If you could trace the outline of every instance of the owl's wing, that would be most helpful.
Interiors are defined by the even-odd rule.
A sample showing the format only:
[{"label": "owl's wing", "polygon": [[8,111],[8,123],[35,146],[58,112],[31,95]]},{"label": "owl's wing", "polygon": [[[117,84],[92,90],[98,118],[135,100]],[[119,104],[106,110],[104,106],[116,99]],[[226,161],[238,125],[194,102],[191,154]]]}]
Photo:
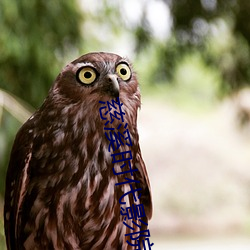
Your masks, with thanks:
[{"label": "owl's wing", "polygon": [[135,165],[136,167],[139,171],[134,172],[135,176],[136,174],[136,179],[140,181],[140,188],[142,188],[142,195],[140,199],[141,200],[141,204],[144,206],[147,218],[150,219],[152,216],[153,207],[152,206],[152,200],[150,184],[146,168],[144,161],[143,161],[140,149],[140,147],[136,156],[136,161]]},{"label": "owl's wing", "polygon": [[21,208],[26,192],[26,188],[28,184],[29,180],[29,165],[32,155],[32,147],[31,130],[27,127],[29,127],[29,121],[21,128],[17,134],[12,150],[6,178],[5,194],[4,217],[4,221],[7,249],[19,249],[18,238],[18,228],[20,225],[20,215],[22,212]]}]

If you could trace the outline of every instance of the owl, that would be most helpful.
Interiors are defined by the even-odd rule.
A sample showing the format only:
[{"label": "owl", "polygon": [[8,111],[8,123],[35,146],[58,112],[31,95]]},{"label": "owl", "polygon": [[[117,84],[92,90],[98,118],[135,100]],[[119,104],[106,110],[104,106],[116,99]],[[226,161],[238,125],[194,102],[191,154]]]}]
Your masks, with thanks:
[{"label": "owl", "polygon": [[[129,61],[115,54],[100,52],[86,54],[68,64],[57,77],[41,107],[33,114],[17,133],[11,153],[6,180],[6,184],[4,214],[6,241],[8,249],[102,249],[137,249],[132,245],[142,244],[143,234],[148,228],[147,224],[152,215],[151,191],[148,176],[139,145],[139,137],[137,127],[137,112],[141,105],[139,88],[136,76]],[[105,116],[109,111],[109,106],[105,104],[121,104],[123,122],[117,116],[112,122]],[[129,136],[129,142],[120,141],[119,146],[113,147],[114,141],[108,137],[110,131],[120,126],[119,132],[124,138]],[[143,205],[141,220],[135,220],[139,227],[135,228],[130,215],[124,212]],[[123,152],[130,152],[130,164],[125,166],[122,157]],[[113,160],[114,155],[118,156],[118,161]],[[138,233],[131,237],[132,232]]]}]

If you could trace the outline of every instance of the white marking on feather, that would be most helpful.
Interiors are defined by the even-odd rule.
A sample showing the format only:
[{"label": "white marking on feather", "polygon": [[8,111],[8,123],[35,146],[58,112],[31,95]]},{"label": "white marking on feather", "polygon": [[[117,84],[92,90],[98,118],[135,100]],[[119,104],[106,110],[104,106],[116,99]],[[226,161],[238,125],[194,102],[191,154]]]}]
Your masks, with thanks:
[{"label": "white marking on feather", "polygon": [[34,118],[34,115],[33,115],[28,119],[31,120]]},{"label": "white marking on feather", "polygon": [[56,229],[56,225],[53,226],[55,227],[51,227],[47,224],[49,224],[49,217],[48,215],[45,219],[45,226],[44,226],[46,229],[46,234],[49,240],[50,239],[51,239],[54,249],[57,249],[58,238],[58,234]]},{"label": "white marking on feather", "polygon": [[43,219],[42,219],[44,216],[45,214],[47,217],[48,211],[48,209],[46,208],[42,208],[44,209],[40,209],[36,216],[35,221],[35,228],[36,230],[39,229],[39,226],[41,222]]},{"label": "white marking on feather", "polygon": [[[118,235],[118,229],[122,226],[122,228],[124,228],[126,227],[122,224],[121,226],[121,223],[117,223],[114,229],[110,235],[108,240],[107,241],[105,246],[108,247],[110,247],[115,240]],[[110,229],[109,228],[108,226],[103,234],[106,235],[107,235],[106,231]],[[122,235],[122,239],[126,237],[124,235],[125,231],[125,229],[123,234],[119,234]],[[122,241],[121,239],[120,241]]]},{"label": "white marking on feather", "polygon": [[13,199],[14,189],[12,189],[10,195],[11,199],[12,197]]},{"label": "white marking on feather", "polygon": [[[27,172],[29,165],[29,164],[32,154],[30,151],[29,153],[26,157],[25,161],[25,165],[23,171],[22,181],[20,189],[20,194],[18,202],[16,218],[15,219],[15,236],[18,237],[17,234],[19,233],[17,232],[18,226],[17,228],[18,222],[18,218],[21,205],[23,200],[26,193],[26,189],[25,186],[27,182],[28,175]],[[32,146],[31,147],[32,149]]]},{"label": "white marking on feather", "polygon": [[57,207],[57,222],[58,220],[57,224],[59,224],[63,225],[63,221],[64,209],[64,205],[67,201],[68,199],[67,194],[65,194],[61,193],[59,201]]},{"label": "white marking on feather", "polygon": [[24,247],[24,249],[31,249],[30,245],[31,246],[33,246],[35,241],[35,239],[34,241],[35,236],[34,233],[30,234],[26,240],[23,245]]},{"label": "white marking on feather", "polygon": [[10,212],[7,212],[5,215],[6,220],[8,221],[10,218]]},{"label": "white marking on feather", "polygon": [[72,70],[75,74],[76,72],[79,68],[88,66],[93,67],[95,66],[91,63],[87,62],[80,62],[76,64],[69,63],[71,64],[69,64],[65,67],[64,68],[62,71],[62,73],[67,71]]},{"label": "white marking on feather", "polygon": [[116,180],[112,179],[109,182],[109,183],[106,190],[102,193],[104,194],[101,198],[99,202],[99,209],[100,211],[105,210],[107,206],[113,206],[113,200],[109,198],[113,198],[114,197],[114,193],[115,181]]},{"label": "white marking on feather", "polygon": [[63,141],[65,136],[65,133],[63,131],[59,131],[56,135],[53,142],[54,146],[60,145]]},{"label": "white marking on feather", "polygon": [[99,228],[101,225],[100,224],[96,225],[96,221],[92,218],[90,218],[84,225],[84,229],[87,231]]},{"label": "white marking on feather", "polygon": [[92,247],[92,249],[94,249],[98,248],[98,247],[103,241],[106,236],[105,234],[102,234],[99,239]]},{"label": "white marking on feather", "polygon": [[95,66],[91,63],[87,62],[79,62],[81,63],[77,63],[73,68],[73,70],[76,70],[82,67],[91,66],[89,67],[93,67]]},{"label": "white marking on feather", "polygon": [[[123,202],[125,202],[127,207],[129,207],[131,205],[129,201],[129,195],[127,195],[123,198]],[[129,192],[131,190],[128,184],[124,184],[126,185],[123,185],[124,191],[123,192],[124,194]]]},{"label": "white marking on feather", "polygon": [[[82,184],[80,181],[76,186],[69,191],[70,190],[65,190],[61,191],[59,201],[57,205],[57,226],[62,225],[67,227],[67,225],[64,225],[63,219],[65,215],[64,206],[67,203],[71,205],[70,208],[71,209],[70,214],[73,214],[74,209],[75,209],[74,205],[76,204],[77,196],[77,195]],[[70,232],[65,233],[65,241],[69,243],[73,249],[79,249],[79,240],[72,229],[71,228]],[[51,230],[47,232],[47,237],[51,236],[53,243],[54,249],[57,249],[57,235],[53,235],[53,231]],[[67,231],[65,228],[65,232]]]},{"label": "white marking on feather", "polygon": [[14,198],[12,197],[10,204],[11,207],[13,207],[14,203]]}]

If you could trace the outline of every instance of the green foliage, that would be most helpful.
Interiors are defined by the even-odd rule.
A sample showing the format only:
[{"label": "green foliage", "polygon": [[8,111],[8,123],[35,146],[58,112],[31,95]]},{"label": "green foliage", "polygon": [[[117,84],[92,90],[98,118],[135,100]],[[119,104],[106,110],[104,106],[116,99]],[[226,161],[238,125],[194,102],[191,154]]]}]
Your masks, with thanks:
[{"label": "green foliage", "polygon": [[191,107],[195,110],[206,109],[216,104],[218,89],[221,82],[219,72],[205,64],[203,58],[197,53],[193,53],[188,55],[186,55],[176,68],[173,80],[174,82],[174,87],[169,94],[176,97],[177,103],[181,104],[186,107]]},{"label": "green foliage", "polygon": [[[221,95],[230,95],[236,92],[245,86],[250,84],[250,70],[249,66],[250,62],[250,50],[249,43],[242,34],[235,36],[230,28],[226,23],[226,21],[221,19],[217,21],[216,25],[219,36],[215,34],[216,35],[211,36],[209,41],[207,43],[206,51],[203,55],[205,61],[211,66],[216,67],[220,70],[223,81],[220,86],[219,90]],[[220,38],[223,37],[223,39]]]},{"label": "green foliage", "polygon": [[53,81],[62,63],[62,59],[68,51],[78,46],[81,36],[80,28],[81,18],[75,1],[44,1],[38,0],[30,2],[26,0],[21,1],[15,0],[11,1],[5,0],[0,1],[0,52],[1,56],[0,61],[0,87],[9,91],[36,107],[40,105]]},{"label": "green foliage", "polygon": [[5,240],[4,229],[4,222],[2,214],[3,214],[3,204],[0,199],[0,248],[1,250],[5,250],[6,248]]},{"label": "green foliage", "polygon": [[[186,0],[178,1],[164,1],[170,8],[172,16],[172,34],[165,42],[159,45],[157,51],[159,68],[158,66],[152,74],[156,76],[153,82],[164,79],[168,82],[173,80],[175,70],[182,58],[191,53],[195,53],[198,51],[203,58],[203,61],[211,67],[220,70],[222,80],[218,89],[220,96],[231,95],[246,85],[250,85],[250,70],[249,66],[250,62],[250,31],[249,24],[250,2],[242,0],[234,0],[226,1],[220,0],[214,1],[202,0],[198,1]],[[152,43],[152,38],[150,33],[144,32],[143,42],[145,48],[145,43]],[[141,30],[149,30],[146,25],[142,22]],[[140,48],[141,39],[137,39],[138,45]]]},{"label": "green foliage", "polygon": [[[140,55],[135,66],[139,74],[143,99],[147,98],[160,100],[161,102],[170,104],[176,106],[181,109],[187,110],[190,112],[204,112],[204,109],[208,111],[217,104],[218,94],[220,92],[221,80],[221,74],[217,69],[206,63],[200,53],[191,51],[190,54],[186,54],[176,62],[173,72],[170,72],[171,76],[167,78],[164,76],[164,72],[168,72],[169,68],[163,62],[159,63],[158,61],[159,53],[159,46],[154,46],[147,50],[146,55]],[[150,70],[148,70],[148,64],[147,57],[150,57]],[[168,63],[171,63],[170,59]],[[151,73],[153,72],[159,72],[157,73]]]},{"label": "green foliage", "polygon": [[[250,41],[249,16],[250,6],[249,2],[241,0],[224,2],[223,0],[211,1],[204,0],[198,1],[184,0],[186,1],[174,1],[171,7],[174,20],[174,34],[178,41],[178,43],[182,45],[186,51],[189,51],[191,47],[198,49],[203,56],[206,62],[219,68],[222,74],[223,81],[221,83],[220,92],[223,94],[231,94],[250,82],[250,74],[249,70],[250,56],[249,51]],[[211,50],[211,46],[219,46],[220,40],[224,40],[226,45],[215,53]],[[221,25],[226,29],[228,34],[225,34],[222,29]]]},{"label": "green foliage", "polygon": [[5,240],[4,231],[3,219],[0,217],[0,248],[1,250],[5,250],[6,248]]}]

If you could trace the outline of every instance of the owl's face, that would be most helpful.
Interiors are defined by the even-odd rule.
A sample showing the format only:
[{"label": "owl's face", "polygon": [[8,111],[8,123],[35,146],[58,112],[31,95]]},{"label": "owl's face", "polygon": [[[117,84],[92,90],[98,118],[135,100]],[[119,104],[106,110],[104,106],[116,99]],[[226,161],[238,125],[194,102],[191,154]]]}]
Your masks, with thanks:
[{"label": "owl's face", "polygon": [[140,103],[140,96],[138,84],[135,74],[129,61],[115,54],[99,52],[101,53],[91,53],[84,55],[67,65],[59,75],[51,91],[65,100],[68,100],[72,103],[85,102],[86,104],[94,100],[98,102],[100,100],[105,101],[119,97],[122,102],[131,102],[136,101],[136,103]]}]

